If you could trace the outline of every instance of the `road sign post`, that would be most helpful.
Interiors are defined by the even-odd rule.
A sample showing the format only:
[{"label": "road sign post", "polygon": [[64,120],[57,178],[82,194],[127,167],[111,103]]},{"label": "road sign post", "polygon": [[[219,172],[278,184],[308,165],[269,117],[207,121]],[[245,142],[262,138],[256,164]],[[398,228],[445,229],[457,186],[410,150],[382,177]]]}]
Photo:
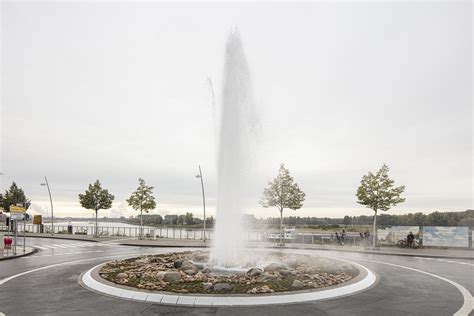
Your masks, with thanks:
[{"label": "road sign post", "polygon": [[23,218],[21,217],[25,217],[24,225],[25,223],[24,230],[24,237],[23,248],[25,253],[25,243],[26,237],[25,232],[26,228],[26,208],[21,206],[17,206],[11,205],[9,209],[11,215],[10,219],[15,221],[15,231],[14,252],[15,256],[17,253],[17,247],[18,227],[18,220]]},{"label": "road sign post", "polygon": [[3,258],[4,254],[4,247],[5,249],[4,242],[4,235],[2,234],[0,234],[0,258]]}]

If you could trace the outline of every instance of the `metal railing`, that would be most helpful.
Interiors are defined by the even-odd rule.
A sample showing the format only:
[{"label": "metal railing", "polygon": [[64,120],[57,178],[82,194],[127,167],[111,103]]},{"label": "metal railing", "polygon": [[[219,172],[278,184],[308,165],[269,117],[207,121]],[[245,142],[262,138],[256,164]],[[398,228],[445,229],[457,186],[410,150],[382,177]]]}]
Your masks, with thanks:
[{"label": "metal railing", "polygon": [[[206,230],[193,228],[157,227],[143,227],[144,238],[149,239],[171,239],[194,240],[203,240],[205,232],[207,240],[212,240],[215,232],[211,229]],[[307,232],[295,231],[290,238],[284,240],[285,243],[306,244],[341,244],[333,232]],[[98,237],[119,237],[138,238],[140,233],[140,226],[130,227],[105,227],[98,226]],[[243,233],[243,240],[250,242],[269,242],[280,243],[279,230],[254,230]],[[95,235],[95,225],[54,225],[54,234],[82,235],[91,237]],[[348,232],[343,241],[343,245],[358,246],[365,246],[367,242],[366,238],[361,238],[358,233]],[[47,225],[43,225],[40,231],[40,225],[26,224],[26,232],[37,233],[51,234],[51,226]],[[472,248],[472,231],[469,229],[469,248]],[[23,225],[18,224],[18,234],[23,233]],[[0,226],[0,231],[7,232],[9,227],[4,226]],[[383,245],[389,245],[387,242]]]}]

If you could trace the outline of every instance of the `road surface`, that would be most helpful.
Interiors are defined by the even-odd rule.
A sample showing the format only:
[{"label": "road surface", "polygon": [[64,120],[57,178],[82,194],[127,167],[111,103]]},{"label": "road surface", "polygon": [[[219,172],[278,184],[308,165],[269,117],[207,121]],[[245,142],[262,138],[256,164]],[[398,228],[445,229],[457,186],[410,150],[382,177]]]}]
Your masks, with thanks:
[{"label": "road surface", "polygon": [[205,308],[168,306],[122,300],[95,293],[83,288],[77,281],[81,274],[97,264],[115,259],[164,252],[183,251],[183,248],[156,248],[121,246],[112,241],[105,243],[39,238],[27,238],[27,245],[38,248],[39,252],[31,256],[9,260],[0,261],[0,314],[11,315],[183,315],[369,315],[447,315],[472,313],[472,293],[474,293],[474,260],[439,259],[363,254],[326,251],[302,250],[285,250],[342,258],[362,264],[377,274],[378,278],[377,284],[364,292],[337,299],[298,304],[274,305],[254,307],[209,307]]}]

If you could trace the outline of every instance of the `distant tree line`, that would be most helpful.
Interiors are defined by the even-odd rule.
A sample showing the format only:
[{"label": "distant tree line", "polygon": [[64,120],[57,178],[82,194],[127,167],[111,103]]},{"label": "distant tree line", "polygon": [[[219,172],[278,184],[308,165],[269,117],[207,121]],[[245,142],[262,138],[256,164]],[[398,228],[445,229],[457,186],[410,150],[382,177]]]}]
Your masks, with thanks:
[{"label": "distant tree line", "polygon": [[[377,220],[379,227],[394,226],[465,226],[474,227],[474,210],[468,210],[460,212],[433,212],[428,214],[424,214],[420,212],[400,215],[383,214],[377,215]],[[325,226],[344,225],[348,226],[353,225],[371,225],[373,222],[373,216],[360,215],[362,216],[346,216],[342,218],[329,218],[292,216],[283,218],[283,224],[289,226]],[[275,218],[257,219],[251,215],[246,217],[246,222],[251,223],[256,226],[270,226],[277,227],[280,223],[280,218]]]},{"label": "distant tree line", "polygon": [[[202,226],[203,220],[199,218],[194,217],[192,213],[187,212],[185,215],[167,215],[163,216],[154,214],[146,214],[140,215],[133,217],[132,216],[125,220],[126,223],[136,225],[140,223],[140,217],[142,217],[143,225],[148,226],[156,226],[160,225],[169,226]],[[206,219],[206,227],[211,228],[214,223],[214,218],[211,216]]]}]

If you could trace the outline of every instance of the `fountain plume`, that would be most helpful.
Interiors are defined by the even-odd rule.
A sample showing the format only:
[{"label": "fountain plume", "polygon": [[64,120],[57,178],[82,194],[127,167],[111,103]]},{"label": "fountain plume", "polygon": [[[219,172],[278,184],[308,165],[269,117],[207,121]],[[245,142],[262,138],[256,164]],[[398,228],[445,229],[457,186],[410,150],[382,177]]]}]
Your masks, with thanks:
[{"label": "fountain plume", "polygon": [[218,159],[218,190],[216,224],[211,259],[219,266],[233,266],[237,260],[243,248],[242,212],[249,182],[249,177],[251,150],[251,137],[255,120],[253,96],[249,69],[238,30],[234,29],[230,33],[226,46],[222,93]]}]

